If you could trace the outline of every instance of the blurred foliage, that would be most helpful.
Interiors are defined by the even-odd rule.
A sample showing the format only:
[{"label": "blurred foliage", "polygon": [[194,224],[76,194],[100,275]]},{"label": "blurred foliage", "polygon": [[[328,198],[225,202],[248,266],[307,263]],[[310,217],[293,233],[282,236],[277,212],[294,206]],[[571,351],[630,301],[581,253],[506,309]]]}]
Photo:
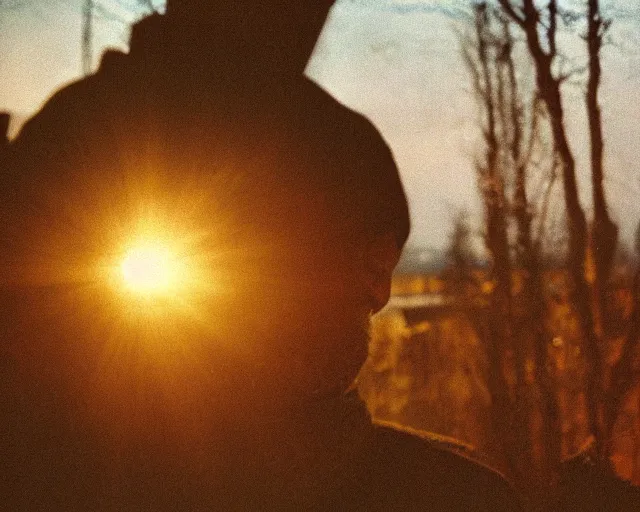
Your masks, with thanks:
[{"label": "blurred foliage", "polygon": [[374,417],[380,419],[397,422],[411,427],[453,437],[470,444],[485,452],[489,450],[488,444],[487,424],[491,401],[486,385],[486,359],[479,339],[468,321],[455,312],[409,327],[400,311],[386,310],[375,317],[373,323],[369,358],[362,371],[359,380],[361,393]]},{"label": "blurred foliage", "polygon": [[[463,304],[457,302],[443,309],[422,312],[429,319],[413,324],[408,323],[402,310],[388,307],[373,318],[368,359],[358,379],[360,393],[374,418],[398,423],[417,429],[455,438],[474,446],[480,456],[500,467],[499,448],[491,438],[491,398],[487,385],[488,370],[486,348],[478,331],[479,322],[470,320]],[[548,311],[546,320],[548,332],[552,335],[548,347],[548,359],[561,411],[562,425],[562,456],[567,459],[578,453],[590,439],[584,389],[586,370],[582,352],[579,325],[567,291],[569,276],[560,268],[545,271],[545,289]],[[640,392],[636,386],[626,399],[612,439],[614,446],[612,460],[618,475],[640,485]],[[394,292],[405,295],[450,293],[454,288],[445,277],[456,278],[446,270],[442,276],[398,276],[394,282]],[[534,463],[539,463],[542,442],[540,397],[535,382],[535,365],[533,354],[529,353],[527,360],[527,381],[531,394],[532,413],[530,428]],[[611,293],[612,309],[616,311],[618,325],[627,325],[631,310],[630,269],[619,266]],[[608,359],[609,367],[618,359],[626,330],[621,326],[622,335],[612,341]],[[474,269],[471,273],[478,289],[490,294],[490,283],[481,269]],[[475,311],[476,320],[483,315],[481,305]],[[508,373],[508,381],[512,387],[516,376]]]}]

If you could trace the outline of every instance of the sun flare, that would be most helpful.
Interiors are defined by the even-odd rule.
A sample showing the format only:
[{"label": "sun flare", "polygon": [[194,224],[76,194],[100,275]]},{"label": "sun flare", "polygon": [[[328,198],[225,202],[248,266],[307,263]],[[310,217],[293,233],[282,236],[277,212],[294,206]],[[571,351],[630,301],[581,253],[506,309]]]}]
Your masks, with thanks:
[{"label": "sun flare", "polygon": [[120,267],[122,279],[126,288],[132,292],[144,296],[150,296],[167,293],[179,287],[183,271],[182,267],[176,255],[166,246],[158,242],[145,242],[137,245],[128,250],[125,254]]}]

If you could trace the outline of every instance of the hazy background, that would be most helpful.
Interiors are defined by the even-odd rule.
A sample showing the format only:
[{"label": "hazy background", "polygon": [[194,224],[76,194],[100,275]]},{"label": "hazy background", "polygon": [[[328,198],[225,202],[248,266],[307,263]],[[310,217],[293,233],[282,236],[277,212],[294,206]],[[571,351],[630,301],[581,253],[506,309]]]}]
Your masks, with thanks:
[{"label": "hazy background", "polygon": [[[388,140],[396,157],[410,201],[413,224],[410,245],[440,249],[446,247],[454,214],[461,208],[467,208],[479,217],[481,213],[473,165],[477,136],[474,105],[460,53],[456,27],[460,25],[455,8],[461,1],[337,0],[307,72],[341,101],[370,117]],[[11,0],[11,6],[0,10],[0,109],[9,109],[20,120],[32,115],[56,89],[80,76],[81,0]],[[614,218],[620,222],[624,239],[629,238],[640,218],[640,65],[640,6],[636,0],[611,0],[607,5],[614,18],[611,44],[604,52],[602,98],[606,144],[606,188],[610,197]],[[582,86],[569,84],[564,91],[571,99],[568,115],[573,147],[579,162],[580,190],[586,206],[590,198],[587,135],[584,129]],[[95,28],[96,49],[111,46],[126,47],[127,24],[102,16]],[[575,57],[574,66],[581,65],[582,43],[578,36],[567,36],[563,42],[566,51]],[[132,15],[114,4],[114,11],[125,20],[133,19]],[[558,188],[557,208],[562,207]]]}]

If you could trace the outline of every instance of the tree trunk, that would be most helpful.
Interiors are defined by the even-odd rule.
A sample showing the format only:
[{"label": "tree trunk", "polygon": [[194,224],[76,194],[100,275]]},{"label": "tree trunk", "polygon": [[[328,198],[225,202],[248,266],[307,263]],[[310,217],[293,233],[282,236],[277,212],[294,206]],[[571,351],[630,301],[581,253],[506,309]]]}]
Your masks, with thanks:
[{"label": "tree trunk", "polygon": [[589,126],[591,153],[592,187],[594,214],[592,233],[592,251],[595,264],[596,275],[595,284],[595,295],[596,327],[600,333],[607,333],[607,290],[612,264],[616,249],[618,234],[618,228],[612,221],[609,215],[603,184],[604,177],[603,168],[603,159],[604,149],[602,119],[598,96],[601,78],[601,69],[600,56],[603,35],[606,30],[606,25],[601,18],[599,0],[588,0],[588,34],[587,41],[589,64],[589,72],[586,96],[586,102]]},{"label": "tree trunk", "polygon": [[[508,465],[516,477],[520,476],[522,466],[519,461],[526,450],[521,444],[521,438],[505,375],[504,355],[512,350],[511,322],[512,316],[511,283],[512,272],[506,222],[506,202],[499,136],[499,99],[501,83],[496,83],[499,73],[490,57],[491,47],[490,18],[486,5],[480,4],[476,11],[476,40],[481,88],[477,91],[486,116],[485,134],[485,162],[478,168],[485,208],[487,230],[485,244],[492,257],[492,278],[495,284],[491,297],[488,348],[490,365],[489,388],[493,398],[493,420],[495,436],[501,440]],[[522,383],[524,376],[518,375],[518,386]]]},{"label": "tree trunk", "polygon": [[[539,246],[533,242],[531,209],[527,193],[527,169],[529,164],[523,151],[524,135],[523,123],[524,119],[520,90],[518,85],[513,57],[513,40],[508,21],[503,22],[503,33],[505,45],[505,56],[510,92],[510,104],[512,134],[510,145],[512,163],[515,167],[515,183],[513,203],[513,211],[517,226],[517,254],[518,262],[525,275],[523,290],[526,315],[518,338],[523,342],[526,332],[531,332],[533,336],[536,379],[542,398],[543,441],[545,458],[543,470],[544,474],[556,474],[560,464],[562,435],[559,408],[552,378],[548,370],[547,349],[549,336],[542,320],[546,315],[545,299],[543,289],[543,277],[539,257]],[[530,148],[536,135],[539,112],[535,101],[531,110]]]}]

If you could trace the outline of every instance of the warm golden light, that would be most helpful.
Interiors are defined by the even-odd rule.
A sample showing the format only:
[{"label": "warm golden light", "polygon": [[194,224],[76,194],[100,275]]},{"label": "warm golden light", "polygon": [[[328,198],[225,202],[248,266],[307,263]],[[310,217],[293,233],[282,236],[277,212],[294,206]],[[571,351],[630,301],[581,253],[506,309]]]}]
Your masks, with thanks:
[{"label": "warm golden light", "polygon": [[168,292],[179,285],[180,275],[180,266],[175,255],[168,248],[158,243],[144,243],[132,248],[126,253],[121,265],[121,271],[125,286],[130,290],[141,295],[154,295]]}]

